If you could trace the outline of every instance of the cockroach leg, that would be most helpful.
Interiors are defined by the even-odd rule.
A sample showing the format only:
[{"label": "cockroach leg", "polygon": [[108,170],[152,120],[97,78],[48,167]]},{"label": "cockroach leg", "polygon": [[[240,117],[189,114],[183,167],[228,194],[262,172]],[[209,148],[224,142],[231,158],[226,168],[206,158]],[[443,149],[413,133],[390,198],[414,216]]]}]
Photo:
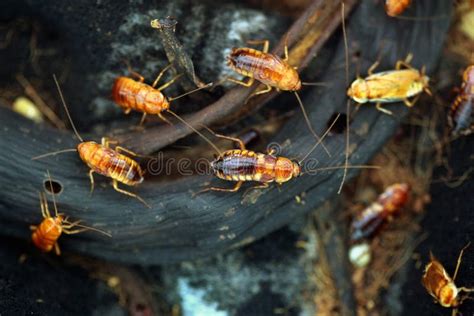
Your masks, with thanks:
[{"label": "cockroach leg", "polygon": [[66,229],[69,229],[75,226],[76,226],[82,222],[81,220],[76,221],[71,223],[67,222],[67,220],[66,218],[63,222],[62,227]]},{"label": "cockroach leg", "polygon": [[214,133],[214,134],[216,137],[225,139],[233,141],[238,143],[241,150],[246,150],[245,145],[241,139],[229,136],[218,134]]},{"label": "cockroach leg", "polygon": [[270,85],[266,85],[266,88],[260,91],[258,91],[252,94],[249,98],[250,99],[252,97],[263,94],[268,93],[272,90],[272,87]]},{"label": "cockroach leg", "polygon": [[172,65],[173,64],[170,64],[168,65],[163,69],[162,70],[158,75],[152,85],[153,88],[155,88],[158,83],[161,79],[163,75]]},{"label": "cockroach leg", "polygon": [[388,115],[393,115],[393,112],[382,107],[382,103],[377,103],[376,105],[376,109]]},{"label": "cockroach leg", "polygon": [[250,40],[246,43],[253,45],[258,45],[263,44],[262,50],[264,53],[268,53],[269,47],[269,40]]},{"label": "cockroach leg", "polygon": [[406,106],[411,107],[418,101],[420,95],[417,95],[411,102],[408,98],[403,101]]},{"label": "cockroach leg", "polygon": [[132,156],[137,156],[139,157],[140,155],[130,150],[120,146],[116,146],[115,149],[115,151],[120,152],[124,152]]},{"label": "cockroach leg", "polygon": [[256,91],[246,98],[245,104],[247,104],[250,99],[258,95],[260,95],[268,93],[272,90],[272,87],[270,85],[266,85],[266,88],[262,90],[258,91]]},{"label": "cockroach leg", "polygon": [[380,64],[378,60],[374,62],[369,68],[367,72],[370,77],[371,74],[372,76],[375,70],[379,65]]},{"label": "cockroach leg", "polygon": [[158,113],[157,116],[166,123],[171,126],[173,126],[173,124],[167,119],[161,114],[163,113]]},{"label": "cockroach leg", "polygon": [[230,77],[229,76],[226,80],[230,81],[237,84],[241,85],[245,87],[249,87],[253,84],[255,79],[253,77],[249,77],[248,81],[246,82]]},{"label": "cockroach leg", "polygon": [[91,185],[90,193],[92,196],[92,194],[94,190],[94,178],[93,176],[94,170],[91,169],[89,172],[89,176]]},{"label": "cockroach leg", "polygon": [[138,73],[134,71],[133,70],[129,62],[125,60],[124,62],[126,63],[127,67],[128,70],[132,77],[133,77],[137,78],[137,82],[138,81],[142,83],[144,82],[144,77]]},{"label": "cockroach leg", "polygon": [[202,193],[208,191],[228,192],[235,192],[239,190],[243,182],[244,181],[238,181],[234,187],[229,189],[227,188],[211,187],[204,190],[198,193]]},{"label": "cockroach leg", "polygon": [[413,68],[410,64],[410,63],[413,58],[413,56],[410,52],[405,59],[406,60],[400,60],[396,62],[395,68],[396,70],[400,70],[402,67],[406,67],[408,69],[413,69]]},{"label": "cockroach leg", "polygon": [[78,228],[80,229],[71,230],[67,229],[63,229],[63,231],[64,233],[69,235],[81,233],[85,231],[89,230],[89,228]]},{"label": "cockroach leg", "polygon": [[260,189],[265,189],[269,187],[269,183],[268,183],[265,182],[260,184],[249,188],[244,192],[243,197],[244,198],[252,191]]},{"label": "cockroach leg", "polygon": [[142,198],[136,194],[133,193],[119,188],[118,185],[118,181],[114,179],[113,182],[113,187],[117,192],[133,197],[137,199],[145,205],[146,207],[151,208],[151,206]]},{"label": "cockroach leg", "polygon": [[[140,121],[138,125],[140,127],[143,125],[147,115],[147,113],[143,113],[143,114]],[[131,110],[131,109],[127,109],[129,113]],[[128,114],[127,112],[126,114]]]},{"label": "cockroach leg", "polygon": [[61,254],[60,248],[57,242],[54,244],[54,247],[56,255],[60,256]]}]

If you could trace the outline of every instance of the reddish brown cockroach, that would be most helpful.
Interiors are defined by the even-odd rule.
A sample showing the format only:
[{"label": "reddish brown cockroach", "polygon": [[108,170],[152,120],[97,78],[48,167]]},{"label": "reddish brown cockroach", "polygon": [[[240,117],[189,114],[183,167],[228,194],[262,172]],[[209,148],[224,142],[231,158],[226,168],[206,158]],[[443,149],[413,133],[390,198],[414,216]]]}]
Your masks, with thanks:
[{"label": "reddish brown cockroach", "polygon": [[118,182],[131,186],[134,186],[144,181],[143,172],[139,164],[134,160],[129,157],[119,153],[124,152],[133,156],[138,156],[133,152],[117,145],[113,150],[109,146],[112,142],[106,138],[102,138],[101,144],[91,141],[84,141],[78,132],[72,120],[58,82],[54,75],[55,81],[65,110],[74,132],[80,141],[76,149],[68,149],[42,155],[32,158],[37,159],[64,152],[77,151],[80,157],[87,165],[90,169],[89,174],[91,185],[91,192],[93,191],[94,185],[93,173],[95,172],[113,179],[113,188],[120,193],[136,198],[148,207],[150,207],[140,196],[125,190],[118,188]]},{"label": "reddish brown cockroach", "polygon": [[[268,93],[274,88],[278,90],[295,92],[294,93],[301,109],[307,125],[311,132],[318,141],[321,139],[314,130],[311,125],[310,121],[297,91],[301,89],[302,85],[312,85],[308,83],[301,82],[298,72],[288,62],[288,48],[285,44],[284,52],[285,56],[283,59],[276,55],[268,52],[269,48],[269,40],[248,41],[249,44],[263,44],[263,50],[261,51],[251,48],[233,48],[230,54],[227,58],[227,63],[229,67],[239,74],[249,78],[247,82],[231,78],[227,78],[228,80],[243,86],[249,87],[254,83],[255,79],[264,84],[266,88],[253,94],[252,96]],[[329,156],[330,154],[326,147],[322,145]]]},{"label": "reddish brown cockroach", "polygon": [[[45,193],[39,193],[40,204],[43,221],[37,226],[33,225],[29,228],[33,231],[32,236],[32,240],[36,247],[45,252],[49,252],[54,248],[56,254],[60,256],[60,249],[57,241],[62,233],[69,234],[77,234],[89,230],[98,232],[110,237],[112,236],[108,233],[98,229],[86,226],[80,224],[81,221],[70,222],[64,214],[58,213],[56,202],[54,198],[54,192],[53,194],[54,216],[51,216],[49,211],[47,199]],[[51,178],[50,179],[49,183],[51,184]],[[50,192],[53,192],[52,187]],[[76,227],[79,229],[72,229]]]},{"label": "reddish brown cockroach", "polygon": [[406,205],[408,199],[410,189],[408,184],[402,183],[397,183],[388,187],[379,197],[376,202],[373,203],[362,211],[363,212],[353,220],[351,227],[351,241],[356,242],[373,235],[389,217],[393,215]]},{"label": "reddish brown cockroach", "polygon": [[386,0],[385,3],[385,10],[388,16],[395,17],[403,13],[408,7],[411,3],[413,1],[409,0]]},{"label": "reddish brown cockroach", "polygon": [[[240,149],[233,149],[221,152],[214,146],[219,155],[210,163],[211,168],[217,177],[224,180],[237,182],[233,189],[211,187],[197,193],[197,194],[209,191],[235,192],[239,190],[243,182],[250,181],[259,182],[260,184],[253,188],[266,188],[273,182],[280,184],[290,181],[290,180],[303,174],[301,164],[317,147],[326,136],[339,118],[338,114],[331,125],[322,137],[308,152],[301,161],[294,161],[288,158],[274,156],[274,151],[270,150],[267,154],[247,150],[243,141],[237,138],[216,134],[210,130],[208,130],[217,137],[233,141],[239,144]],[[317,168],[310,171],[330,170],[344,168],[340,166],[335,167]],[[350,168],[378,168],[373,166],[347,166]]]},{"label": "reddish brown cockroach", "polygon": [[457,287],[454,282],[456,278],[464,250],[470,245],[470,241],[461,251],[458,258],[453,278],[450,277],[440,262],[435,258],[430,251],[430,262],[426,265],[423,277],[422,278],[422,283],[428,292],[442,307],[453,308],[452,315],[456,316],[458,307],[466,297],[460,298],[459,294],[462,292],[470,292],[474,291],[474,288]]},{"label": "reddish brown cockroach", "polygon": [[474,65],[470,65],[463,73],[463,82],[458,95],[452,105],[448,116],[448,120],[452,129],[452,133],[456,135],[460,134],[465,135],[471,134],[474,130],[474,124],[473,120],[474,112]]},{"label": "reddish brown cockroach", "polygon": [[131,78],[122,76],[117,78],[114,83],[112,90],[112,100],[124,109],[125,114],[129,113],[133,110],[144,113],[143,114],[140,125],[144,122],[147,114],[156,115],[168,124],[172,124],[167,119],[163,117],[162,112],[166,111],[172,114],[176,117],[177,115],[170,110],[170,102],[197,91],[212,85],[212,83],[208,84],[203,87],[187,92],[177,97],[171,98],[167,98],[161,91],[168,87],[177,79],[181,76],[179,75],[173,78],[169,81],[158,88],[155,88],[163,75],[172,65],[170,64],[161,71],[151,86],[145,83],[144,82],[144,77],[133,71],[129,68],[130,73],[138,79],[138,81]]}]

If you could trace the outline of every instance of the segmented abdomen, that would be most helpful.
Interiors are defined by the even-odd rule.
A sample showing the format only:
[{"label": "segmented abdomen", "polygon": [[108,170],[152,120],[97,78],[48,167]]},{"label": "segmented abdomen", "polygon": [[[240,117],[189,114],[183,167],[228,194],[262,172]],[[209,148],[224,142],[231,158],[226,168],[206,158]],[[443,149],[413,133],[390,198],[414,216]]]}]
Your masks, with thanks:
[{"label": "segmented abdomen", "polygon": [[451,124],[453,125],[453,133],[458,133],[463,131],[467,131],[473,127],[474,105],[474,95],[459,94],[451,106],[450,115]]},{"label": "segmented abdomen", "polygon": [[111,178],[128,185],[134,185],[142,182],[143,178],[142,176],[143,172],[137,162],[130,158],[117,152],[113,149],[102,146],[98,144],[92,144],[95,145],[91,147],[81,156],[91,169],[98,173]]},{"label": "segmented abdomen", "polygon": [[43,251],[47,252],[51,251],[60,236],[62,232],[62,228],[57,224],[55,222],[53,218],[45,218],[38,227],[32,234],[32,238],[34,245]]},{"label": "segmented abdomen", "polygon": [[269,53],[265,53],[251,48],[234,48],[228,58],[228,63],[231,68],[238,73],[245,76],[254,78],[271,86],[275,86],[282,79],[283,75],[282,71],[283,67],[283,61],[277,56]]},{"label": "segmented abdomen", "polygon": [[354,242],[364,238],[367,238],[373,235],[382,225],[389,216],[404,207],[408,200],[409,191],[410,189],[408,184],[402,183],[396,183],[386,188],[386,189],[379,197],[376,202],[373,203],[363,210],[361,214],[352,222],[351,231],[351,240]]},{"label": "segmented abdomen", "polygon": [[139,82],[127,77],[119,77],[115,80],[112,92],[112,98],[116,103],[126,110],[130,109],[150,114],[157,114],[168,108],[168,103],[164,96],[161,92],[146,84],[141,82]]},{"label": "segmented abdomen", "polygon": [[285,182],[291,179],[293,174],[293,164],[289,159],[282,157],[273,157],[275,156],[260,153],[256,153],[252,151],[236,149],[227,151],[220,157],[217,158],[212,164],[212,166],[219,178],[230,181],[242,181],[275,182],[280,183]]}]

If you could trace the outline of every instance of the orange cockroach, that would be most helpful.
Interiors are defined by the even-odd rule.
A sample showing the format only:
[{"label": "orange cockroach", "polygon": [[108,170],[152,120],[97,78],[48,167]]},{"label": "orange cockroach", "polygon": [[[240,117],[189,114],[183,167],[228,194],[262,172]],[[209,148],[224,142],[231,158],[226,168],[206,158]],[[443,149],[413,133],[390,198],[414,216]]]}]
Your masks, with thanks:
[{"label": "orange cockroach", "polygon": [[470,292],[474,291],[474,288],[457,287],[454,282],[456,278],[464,250],[470,245],[470,241],[461,251],[458,258],[453,278],[450,277],[440,262],[435,258],[430,251],[430,262],[426,265],[423,277],[422,278],[422,283],[428,292],[438,303],[444,307],[453,308],[452,316],[457,315],[457,308],[466,297],[460,298],[460,292]]},{"label": "orange cockroach", "polygon": [[[308,83],[301,82],[298,72],[288,62],[288,48],[285,44],[284,52],[285,56],[283,59],[276,55],[268,52],[269,48],[269,40],[257,41],[248,41],[249,44],[263,44],[263,50],[261,51],[251,48],[233,48],[230,54],[227,58],[227,63],[229,67],[239,74],[249,78],[247,83],[233,78],[227,78],[228,80],[243,86],[249,87],[254,83],[255,79],[264,84],[266,88],[253,94],[253,96],[270,92],[274,87],[278,90],[294,92],[308,127],[318,141],[321,139],[316,133],[312,127],[301,100],[297,92],[301,89],[302,85],[312,85]],[[322,145],[329,156],[329,152],[323,143]]]},{"label": "orange cockroach", "polygon": [[[294,161],[288,158],[274,156],[275,151],[271,150],[266,154],[247,150],[243,141],[237,138],[216,134],[210,130],[208,130],[217,137],[233,141],[239,144],[239,149],[233,149],[222,152],[214,145],[214,147],[219,154],[210,164],[211,168],[217,177],[224,180],[237,182],[233,189],[211,187],[199,192],[213,191],[234,192],[239,190],[243,182],[250,181],[261,183],[253,188],[267,188],[271,182],[281,184],[302,175],[302,163],[317,147],[329,132],[339,118],[339,114],[322,137],[309,151],[300,161]],[[310,170],[312,171],[339,169],[344,167],[335,166],[337,167],[329,167]],[[378,168],[373,166],[347,166],[350,168]]]},{"label": "orange cockroach", "polygon": [[[62,233],[69,234],[77,234],[87,230],[99,232],[109,237],[112,236],[108,233],[98,229],[86,226],[80,224],[81,221],[70,222],[64,214],[58,213],[56,202],[53,195],[54,216],[51,216],[49,211],[47,199],[45,193],[39,193],[40,204],[43,220],[39,226],[30,225],[30,229],[33,231],[32,236],[32,240],[36,247],[45,252],[49,252],[54,248],[56,254],[60,256],[60,249],[57,241]],[[53,192],[52,188],[50,192]]]},{"label": "orange cockroach", "polygon": [[170,110],[170,102],[197,91],[212,85],[212,82],[203,87],[187,92],[177,97],[171,98],[167,98],[161,91],[168,87],[178,79],[181,75],[176,76],[166,83],[159,87],[155,88],[163,75],[172,65],[171,63],[161,71],[151,86],[145,83],[144,82],[144,77],[129,68],[129,72],[139,80],[137,81],[131,78],[122,76],[117,78],[114,83],[112,90],[112,98],[118,105],[124,109],[125,114],[129,113],[133,110],[144,113],[143,114],[140,125],[144,122],[147,114],[156,115],[169,124],[169,121],[163,117],[162,112],[166,111],[176,117],[178,115]]},{"label": "orange cockroach", "polygon": [[362,213],[355,218],[351,226],[351,241],[356,242],[364,238],[367,238],[374,234],[389,217],[393,215],[407,204],[410,189],[408,184],[402,183],[397,183],[388,187],[379,197],[376,202],[372,203],[371,205],[364,209]]},{"label": "orange cockroach", "polygon": [[471,134],[474,130],[474,124],[473,120],[474,112],[474,65],[470,65],[463,73],[463,82],[458,95],[452,105],[448,116],[448,120],[451,126],[453,135],[459,134],[466,135]]},{"label": "orange cockroach", "polygon": [[[410,53],[404,61],[399,60],[396,64],[395,70],[391,70],[373,74],[373,70],[378,66],[378,62],[374,63],[368,70],[369,77],[363,78],[357,78],[351,85],[346,94],[360,104],[368,102],[376,103],[376,109],[392,116],[392,112],[382,107],[382,103],[390,103],[403,101],[408,107],[412,107],[416,102],[421,92],[425,91],[427,94],[431,95],[428,85],[429,77],[425,75],[425,71],[424,66],[420,72],[409,64],[413,56]],[[413,101],[408,99],[414,97]],[[403,67],[407,69],[400,69]]]},{"label": "orange cockroach", "polygon": [[386,0],[385,3],[385,9],[386,13],[390,16],[395,17],[403,13],[408,7],[411,3],[411,0]]},{"label": "orange cockroach", "polygon": [[84,141],[78,132],[72,120],[58,82],[54,75],[54,79],[58,89],[60,97],[69,120],[74,131],[80,142],[77,146],[77,149],[68,149],[42,155],[32,158],[37,159],[64,152],[77,151],[80,157],[87,165],[90,169],[89,174],[91,185],[91,192],[93,191],[94,185],[93,173],[95,172],[113,179],[113,188],[120,193],[136,198],[148,207],[150,207],[140,196],[125,190],[118,188],[118,182],[131,186],[134,186],[144,181],[143,172],[139,164],[134,160],[120,153],[124,152],[133,156],[138,156],[133,152],[117,145],[114,150],[108,146],[113,142],[106,138],[102,138],[101,144],[91,141]]}]

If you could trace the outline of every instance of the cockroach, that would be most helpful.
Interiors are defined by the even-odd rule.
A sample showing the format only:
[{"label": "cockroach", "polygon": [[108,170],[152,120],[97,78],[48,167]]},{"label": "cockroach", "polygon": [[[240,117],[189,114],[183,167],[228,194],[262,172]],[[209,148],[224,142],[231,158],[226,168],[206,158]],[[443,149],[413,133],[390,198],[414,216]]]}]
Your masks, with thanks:
[{"label": "cockroach", "polygon": [[424,274],[422,278],[422,283],[428,292],[442,307],[453,308],[452,315],[455,316],[457,313],[457,309],[462,302],[467,296],[461,298],[459,294],[462,292],[468,293],[474,291],[474,288],[458,287],[454,283],[461,263],[463,252],[470,245],[470,241],[461,251],[458,258],[453,278],[451,278],[444,268],[442,264],[435,258],[430,251],[430,262],[425,267]]},{"label": "cockroach", "polygon": [[82,225],[80,220],[72,222],[63,214],[58,212],[56,202],[53,195],[54,216],[51,216],[48,205],[47,199],[45,193],[40,192],[39,195],[41,210],[43,221],[37,226],[29,226],[32,231],[32,240],[35,246],[44,252],[49,252],[54,248],[56,254],[60,255],[60,249],[58,244],[58,240],[62,233],[69,234],[77,234],[89,230],[98,232],[110,237],[112,236],[108,233],[98,229]]},{"label": "cockroach", "polygon": [[448,117],[448,121],[452,129],[452,134],[456,135],[460,134],[465,135],[471,134],[474,130],[474,124],[473,120],[474,112],[474,65],[470,65],[463,73],[463,82],[459,91],[460,91],[456,98],[452,104]]},{"label": "cockroach", "polygon": [[[382,107],[382,103],[390,103],[403,101],[407,107],[412,107],[416,102],[421,92],[425,92],[430,95],[432,95],[429,89],[429,77],[425,75],[425,68],[423,67],[421,71],[414,68],[409,64],[412,58],[410,53],[404,61],[400,60],[396,62],[395,70],[391,70],[378,73],[373,73],[379,62],[374,63],[368,70],[369,77],[363,78],[357,78],[351,85],[347,91],[347,95],[357,102],[361,104],[369,102],[376,103],[376,108],[386,114],[392,115],[392,112]],[[414,97],[413,101],[408,99]],[[402,69],[403,66],[407,69]]]},{"label": "cockroach", "polygon": [[[279,157],[274,155],[275,151],[270,149],[266,154],[247,150],[243,141],[238,138],[217,134],[209,129],[207,129],[217,137],[229,140],[239,144],[239,149],[233,149],[220,152],[214,145],[214,147],[219,154],[210,164],[211,169],[217,177],[224,180],[237,182],[233,188],[226,188],[210,187],[195,194],[198,194],[209,191],[235,192],[239,190],[244,181],[251,181],[260,183],[252,189],[267,188],[272,181],[278,184],[282,184],[302,175],[302,163],[317,147],[329,132],[339,117],[339,114],[322,137],[299,162],[285,157]],[[335,167],[330,167],[314,169],[311,171],[338,169],[342,167],[337,166]],[[350,168],[378,168],[374,166],[347,166]]]},{"label": "cockroach", "polygon": [[32,158],[37,159],[64,152],[77,151],[81,159],[90,168],[89,175],[91,186],[91,192],[93,191],[94,185],[93,173],[95,172],[113,179],[113,188],[120,193],[136,198],[149,208],[150,206],[138,195],[122,189],[117,186],[119,182],[130,186],[134,186],[144,181],[143,177],[144,173],[138,163],[129,157],[121,153],[121,151],[133,156],[139,156],[133,152],[120,146],[116,146],[113,150],[109,145],[114,142],[105,137],[102,139],[101,144],[91,141],[84,141],[78,132],[73,122],[69,112],[64,98],[58,82],[54,75],[54,79],[58,89],[60,97],[69,120],[74,131],[80,142],[77,146],[77,149],[68,149],[42,155]]},{"label": "cockroach", "polygon": [[410,0],[386,0],[385,3],[385,10],[388,16],[395,17],[403,13],[410,5],[412,1]]},{"label": "cockroach", "polygon": [[404,183],[397,183],[390,186],[378,197],[377,201],[373,203],[361,212],[361,214],[355,218],[351,225],[351,242],[357,242],[364,238],[368,238],[376,232],[389,217],[393,215],[406,205],[407,201],[408,201],[410,188],[408,184]]},{"label": "cockroach", "polygon": [[[303,85],[313,85],[310,83],[305,83],[301,81],[298,73],[295,68],[288,63],[288,48],[285,44],[284,53],[285,57],[283,59],[276,55],[268,52],[269,48],[269,40],[254,40],[247,43],[256,45],[263,44],[263,51],[247,47],[241,48],[232,48],[230,55],[227,58],[227,63],[230,68],[241,75],[249,78],[246,82],[233,78],[226,78],[230,81],[249,88],[256,80],[264,84],[267,87],[263,90],[255,92],[252,96],[264,94],[270,92],[274,87],[279,91],[287,91],[294,92],[295,95],[309,129],[319,142],[320,138],[312,127],[298,92]],[[323,143],[322,145],[329,156],[331,155]]]},{"label": "cockroach", "polygon": [[156,115],[166,123],[171,124],[162,114],[162,112],[169,112],[175,116],[177,115],[170,110],[170,102],[197,91],[212,85],[211,83],[199,88],[185,93],[177,97],[172,98],[168,98],[161,92],[177,80],[181,75],[176,76],[158,88],[155,88],[165,72],[173,65],[171,63],[161,71],[151,86],[144,82],[144,77],[128,68],[131,75],[137,78],[137,80],[128,77],[120,76],[115,81],[112,90],[112,100],[124,109],[125,114],[129,114],[132,110],[144,113],[143,114],[140,125],[144,122],[147,114]]}]

